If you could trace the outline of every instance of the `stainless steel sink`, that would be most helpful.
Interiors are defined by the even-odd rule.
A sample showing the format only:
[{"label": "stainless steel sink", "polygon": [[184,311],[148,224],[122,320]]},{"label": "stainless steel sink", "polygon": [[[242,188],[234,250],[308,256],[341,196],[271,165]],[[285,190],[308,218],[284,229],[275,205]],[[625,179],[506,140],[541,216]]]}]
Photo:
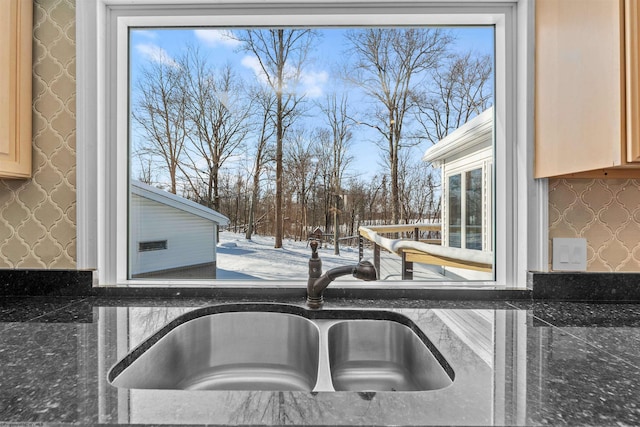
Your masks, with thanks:
[{"label": "stainless steel sink", "polygon": [[416,334],[408,327],[397,322],[381,320],[351,320],[334,324],[328,331],[328,345],[331,377],[334,389],[338,391],[418,391],[439,389],[450,385],[452,381],[438,361]]},{"label": "stainless steel sink", "polygon": [[454,376],[453,370],[427,338],[408,318],[393,312],[357,310],[308,310],[301,307],[278,304],[228,304],[197,309],[174,320],[136,348],[110,370],[108,379],[116,387],[139,389],[212,390],[322,391],[419,391],[439,389],[452,384]]},{"label": "stainless steel sink", "polygon": [[312,322],[303,317],[282,313],[260,312],[233,312],[215,314],[194,319],[178,326],[158,341],[112,380],[114,386],[127,388],[205,390],[292,390],[311,391],[316,383],[319,355],[319,330]]}]

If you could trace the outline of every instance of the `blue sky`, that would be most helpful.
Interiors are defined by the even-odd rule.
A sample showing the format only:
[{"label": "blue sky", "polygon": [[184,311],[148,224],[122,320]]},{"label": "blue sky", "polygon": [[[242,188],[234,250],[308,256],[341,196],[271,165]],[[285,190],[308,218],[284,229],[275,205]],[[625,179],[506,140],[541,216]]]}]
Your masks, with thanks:
[{"label": "blue sky", "polygon": [[[256,60],[244,52],[240,51],[236,42],[224,36],[224,30],[204,29],[132,29],[130,35],[130,73],[133,82],[138,77],[140,68],[151,62],[158,61],[171,64],[184,50],[189,44],[199,46],[204,52],[209,54],[213,65],[229,63],[246,79],[257,79],[258,70]],[[340,80],[333,74],[334,62],[341,54],[345,45],[343,39],[345,29],[331,28],[333,29],[320,29],[321,36],[312,55],[315,59],[306,70],[302,87],[308,99],[319,98],[328,91],[331,85]],[[456,38],[454,49],[462,52],[471,51],[476,53],[494,55],[494,36],[493,27],[453,27],[449,29]],[[377,149],[372,149],[372,140],[376,136],[363,130],[362,134],[354,138],[353,151],[359,153],[367,153],[353,162],[353,174],[371,175],[381,168],[377,166],[380,162],[380,155]],[[417,149],[423,151],[428,147],[424,146]]]}]

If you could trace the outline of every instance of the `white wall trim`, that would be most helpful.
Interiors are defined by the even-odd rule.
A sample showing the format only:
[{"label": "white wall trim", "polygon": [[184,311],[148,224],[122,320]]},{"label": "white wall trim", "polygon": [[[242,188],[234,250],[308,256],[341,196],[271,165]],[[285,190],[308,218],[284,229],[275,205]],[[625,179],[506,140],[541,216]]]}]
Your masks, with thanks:
[{"label": "white wall trim", "polygon": [[77,51],[76,74],[77,93],[76,132],[77,141],[76,154],[76,194],[77,238],[76,261],[77,269],[88,269],[97,268],[97,209],[97,184],[95,174],[95,170],[97,158],[96,148],[95,119],[98,114],[96,110],[97,104],[93,96],[96,92],[96,54],[95,50],[97,43],[91,29],[95,24],[96,4],[91,2],[81,2],[77,5],[76,16],[76,47]]}]

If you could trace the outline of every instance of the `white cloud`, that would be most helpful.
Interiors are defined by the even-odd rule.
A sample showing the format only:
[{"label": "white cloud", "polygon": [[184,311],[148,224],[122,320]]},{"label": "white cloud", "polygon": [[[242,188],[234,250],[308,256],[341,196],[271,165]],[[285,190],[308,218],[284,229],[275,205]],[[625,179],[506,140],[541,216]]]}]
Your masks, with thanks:
[{"label": "white cloud", "polygon": [[[298,86],[298,90],[307,97],[316,98],[322,96],[325,82],[326,84],[330,75],[325,71],[313,71],[309,72],[302,72]],[[254,75],[263,83],[267,83],[267,78],[257,58],[253,56],[248,55],[242,58],[241,64],[245,67],[253,71]],[[292,75],[294,70],[289,70]]]},{"label": "white cloud", "polygon": [[308,97],[315,98],[322,96],[324,84],[328,81],[328,73],[325,71],[312,71],[310,72],[304,72],[301,78],[302,89]]},{"label": "white cloud", "polygon": [[227,30],[205,29],[198,29],[193,31],[198,39],[206,44],[211,47],[224,46],[233,48],[238,46],[241,42],[232,37],[231,33]]},{"label": "white cloud", "polygon": [[154,44],[150,43],[146,43],[142,44],[139,44],[135,46],[136,51],[148,60],[154,62],[174,67],[178,67],[177,62],[171,57],[167,51],[160,47]]},{"label": "white cloud", "polygon": [[259,81],[266,84],[268,82],[267,77],[262,68],[260,64],[258,59],[254,56],[247,55],[242,58],[241,63],[244,67],[249,69],[253,71],[254,75],[259,79]]}]

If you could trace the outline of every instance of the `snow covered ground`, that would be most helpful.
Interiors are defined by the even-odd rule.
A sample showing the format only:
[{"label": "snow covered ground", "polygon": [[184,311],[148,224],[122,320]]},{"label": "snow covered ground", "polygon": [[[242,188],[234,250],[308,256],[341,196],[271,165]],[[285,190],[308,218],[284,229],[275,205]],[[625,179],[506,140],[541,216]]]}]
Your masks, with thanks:
[{"label": "snow covered ground", "polygon": [[[295,241],[288,239],[283,239],[283,248],[274,249],[274,237],[253,235],[252,240],[246,240],[244,235],[223,230],[220,234],[220,241],[217,247],[217,280],[305,280],[308,276],[308,261],[311,255],[311,250],[306,241]],[[318,252],[323,264],[323,272],[335,267],[356,264],[358,260],[358,247],[340,246],[340,255],[334,255],[334,246],[325,244]],[[382,251],[381,256],[381,269],[380,276],[382,280],[401,280],[401,261],[398,256]],[[414,264],[414,276],[416,280],[448,280],[438,273],[439,267]],[[373,260],[373,253],[372,249],[366,249],[364,255],[365,259]],[[346,276],[339,280],[357,280]]]},{"label": "snow covered ground", "polygon": [[[217,248],[217,279],[238,280],[253,280],[257,279],[276,280],[298,280],[305,279],[308,275],[308,261],[311,255],[311,249],[306,241],[298,242],[288,239],[283,240],[283,248],[274,249],[274,237],[253,235],[252,240],[246,240],[243,234],[224,231],[220,233],[220,241]],[[324,246],[318,250],[323,263],[323,271],[340,266],[355,264],[358,262],[358,249],[350,247],[340,247],[340,255],[334,255],[334,246]]]}]

